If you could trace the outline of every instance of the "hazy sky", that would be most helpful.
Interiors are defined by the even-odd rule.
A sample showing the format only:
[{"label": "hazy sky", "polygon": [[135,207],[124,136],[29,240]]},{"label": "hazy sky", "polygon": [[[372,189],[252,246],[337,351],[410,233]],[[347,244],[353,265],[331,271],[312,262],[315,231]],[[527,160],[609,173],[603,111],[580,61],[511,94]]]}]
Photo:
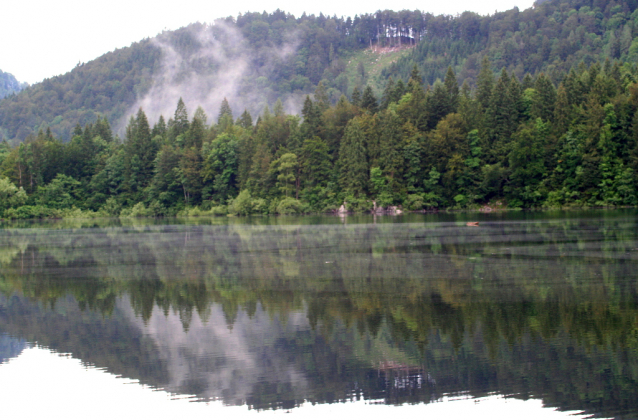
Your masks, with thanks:
[{"label": "hazy sky", "polygon": [[437,14],[455,14],[470,10],[486,15],[518,6],[521,10],[532,6],[534,0],[494,0],[483,2],[464,0],[449,0],[428,2],[413,0],[369,0],[361,3],[338,0],[327,0],[310,2],[285,0],[245,0],[241,1],[197,0],[113,0],[106,2],[96,2],[84,0],[12,0],[4,5],[0,19],[0,70],[11,73],[19,80],[33,84],[43,79],[70,71],[77,63],[89,61],[117,48],[125,47],[144,38],[152,37],[165,29],[173,30],[194,22],[211,22],[215,19],[249,11],[273,11],[278,8],[297,16],[303,13],[348,16],[390,8],[394,10],[416,9]]}]

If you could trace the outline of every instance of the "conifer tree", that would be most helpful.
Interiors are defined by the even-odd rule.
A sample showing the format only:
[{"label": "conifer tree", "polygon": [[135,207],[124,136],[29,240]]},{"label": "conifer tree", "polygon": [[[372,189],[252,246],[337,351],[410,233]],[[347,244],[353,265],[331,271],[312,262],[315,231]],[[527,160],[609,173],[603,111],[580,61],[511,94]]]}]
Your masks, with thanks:
[{"label": "conifer tree", "polygon": [[484,110],[488,108],[490,101],[492,97],[492,91],[494,83],[494,77],[489,59],[486,55],[483,60],[480,72],[477,79],[477,92],[476,94],[478,102]]},{"label": "conifer tree", "polygon": [[361,108],[368,110],[369,112],[373,114],[377,112],[378,108],[377,100],[370,86],[366,86],[363,95],[361,102]]},{"label": "conifer tree", "polygon": [[394,102],[394,98],[395,84],[393,79],[390,75],[386,84],[381,101],[379,109],[383,110],[387,109],[388,105],[393,102]]},{"label": "conifer tree", "polygon": [[185,134],[188,129],[189,125],[188,113],[185,104],[180,96],[178,102],[174,116],[173,121],[171,133],[173,139],[174,139],[183,134]]},{"label": "conifer tree", "polygon": [[459,88],[455,73],[453,71],[451,66],[449,66],[445,78],[444,83],[448,98],[448,113],[456,113],[458,109],[459,92]]},{"label": "conifer tree", "polygon": [[218,116],[217,123],[219,124],[224,116],[227,115],[232,119],[233,118],[232,111],[226,98],[224,97],[221,104],[220,109]]},{"label": "conifer tree", "polygon": [[324,111],[330,107],[330,102],[327,91],[322,81],[320,81],[317,86],[314,93],[314,104],[318,111],[319,115],[322,115]]},{"label": "conifer tree", "polygon": [[389,181],[389,188],[394,194],[399,193],[402,186],[402,176],[404,163],[403,148],[403,143],[400,117],[394,112],[389,110],[383,113],[382,126],[380,140],[380,149],[379,164],[382,171]]},{"label": "conifer tree", "polygon": [[405,84],[402,79],[399,79],[396,84],[395,89],[393,93],[392,102],[397,102],[404,96],[407,91],[406,85]]},{"label": "conifer tree", "polygon": [[339,169],[339,183],[343,191],[356,197],[364,196],[365,188],[368,178],[368,170],[365,149],[365,140],[364,133],[356,116],[347,125],[340,148],[338,165]]},{"label": "conifer tree", "polygon": [[560,135],[566,132],[569,126],[571,118],[571,111],[567,92],[564,85],[561,83],[558,88],[557,93],[557,97],[556,104],[554,112],[554,127],[557,134]]},{"label": "conifer tree", "polygon": [[417,85],[421,88],[423,84],[423,80],[419,72],[418,68],[416,64],[415,63],[411,71],[410,77],[408,83],[409,89],[413,91],[414,87],[409,85]]},{"label": "conifer tree", "polygon": [[253,123],[252,118],[249,112],[248,112],[246,108],[239,118],[236,123],[238,125],[245,129],[250,129],[253,127]]},{"label": "conifer tree", "polygon": [[532,113],[534,117],[543,119],[545,121],[552,121],[553,119],[556,99],[556,91],[551,81],[542,73],[540,73],[536,80],[534,88],[537,93],[536,100],[533,105],[532,109]]},{"label": "conifer tree", "polygon": [[134,193],[142,189],[148,185],[152,179],[155,156],[156,153],[155,146],[152,141],[150,127],[146,115],[140,107],[135,119],[131,118],[126,130],[126,137],[125,148],[126,152],[125,167],[125,180],[129,192]]},{"label": "conifer tree", "polygon": [[158,121],[154,126],[152,130],[152,136],[155,137],[157,136],[164,137],[167,131],[167,126],[164,118],[161,114],[158,120]]},{"label": "conifer tree", "polygon": [[358,107],[361,106],[361,92],[358,86],[355,86],[352,93],[351,102],[354,105]]}]

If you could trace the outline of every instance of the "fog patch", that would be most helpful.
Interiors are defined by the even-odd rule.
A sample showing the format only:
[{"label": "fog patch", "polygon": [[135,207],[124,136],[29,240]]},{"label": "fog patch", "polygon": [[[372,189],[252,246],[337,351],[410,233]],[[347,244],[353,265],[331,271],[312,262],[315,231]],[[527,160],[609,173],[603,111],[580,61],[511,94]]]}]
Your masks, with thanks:
[{"label": "fog patch", "polygon": [[141,106],[152,125],[162,114],[166,120],[173,117],[179,97],[183,99],[191,118],[197,106],[201,106],[209,117],[209,122],[216,122],[222,99],[227,98],[236,119],[246,109],[256,118],[266,106],[272,107],[277,99],[281,99],[288,114],[299,114],[306,94],[298,92],[279,95],[269,85],[277,66],[294,56],[299,43],[295,34],[289,33],[279,46],[253,48],[242,34],[239,28],[221,21],[212,24],[194,24],[176,31],[163,33],[150,41],[162,51],[161,66],[155,73],[150,89],[138,98],[117,124],[118,131],[122,132],[129,120]]}]

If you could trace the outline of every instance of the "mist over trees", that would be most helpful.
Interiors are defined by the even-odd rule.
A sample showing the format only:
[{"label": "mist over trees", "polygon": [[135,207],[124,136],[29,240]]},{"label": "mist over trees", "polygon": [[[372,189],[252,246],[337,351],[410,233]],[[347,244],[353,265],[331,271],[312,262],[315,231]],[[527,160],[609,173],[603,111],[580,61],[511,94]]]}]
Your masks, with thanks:
[{"label": "mist over trees", "polygon": [[[0,171],[5,199],[2,205],[5,217],[41,217],[61,215],[69,209],[107,215],[173,215],[181,212],[227,214],[322,212],[335,209],[345,201],[350,211],[365,211],[374,207],[402,206],[406,209],[476,208],[489,203],[521,208],[637,205],[638,134],[637,95],[634,35],[638,14],[634,1],[609,2],[574,0],[544,2],[522,12],[516,9],[483,17],[468,12],[456,17],[385,11],[346,19],[319,15],[296,18],[284,12],[249,13],[208,25],[196,24],[110,53],[63,76],[47,80],[0,102],[0,120],[6,137],[24,138],[23,143],[0,143]],[[370,47],[378,51],[404,51],[404,55],[372,79],[362,61],[348,59]]]},{"label": "mist over trees", "polygon": [[5,97],[19,92],[28,86],[28,84],[19,82],[12,74],[4,72],[0,70],[0,99],[5,98]]},{"label": "mist over trees", "polygon": [[201,108],[190,112],[180,98],[172,116],[162,117],[152,127],[143,109],[130,119],[123,140],[114,136],[106,118],[74,129],[73,139],[66,144],[45,130],[13,148],[4,143],[0,152],[0,176],[4,177],[4,217],[17,218],[55,216],[73,208],[101,215],[134,215],[293,213],[331,211],[345,202],[349,211],[368,211],[375,205],[382,207],[401,206],[409,210],[431,210],[445,208],[477,208],[488,203],[503,203],[510,207],[535,208],[545,207],[637,205],[638,135],[638,93],[635,82],[638,70],[632,65],[608,61],[571,69],[557,86],[543,73],[520,80],[505,69],[495,75],[486,57],[474,90],[465,82],[460,88],[454,71],[449,67],[444,80],[428,87],[415,66],[408,81],[389,79],[383,97],[377,98],[368,86],[359,99],[342,97],[332,106],[322,83],[305,99],[301,117],[285,113],[281,100],[266,108],[255,122],[247,110],[234,120],[231,103],[224,99],[213,122]]},{"label": "mist over trees", "polygon": [[[0,125],[4,139],[22,141],[30,134],[49,127],[55,136],[67,141],[71,139],[76,124],[94,123],[99,115],[105,116],[122,136],[129,117],[142,105],[152,124],[160,114],[168,115],[180,96],[192,109],[200,105],[209,113],[215,113],[222,98],[227,97],[238,115],[246,108],[254,117],[281,98],[285,111],[295,114],[301,110],[304,98],[322,81],[331,104],[335,104],[343,93],[350,98],[357,89],[361,95],[367,83],[379,97],[388,78],[407,80],[415,63],[426,84],[433,85],[437,78],[443,80],[449,66],[456,72],[460,84],[466,81],[474,88],[484,57],[490,58],[494,72],[505,68],[521,80],[528,73],[534,76],[542,72],[556,85],[571,68],[583,63],[587,66],[608,59],[636,63],[638,46],[634,41],[636,33],[636,2],[632,0],[613,1],[589,0],[538,1],[535,7],[522,11],[517,8],[488,16],[467,12],[457,16],[436,16],[418,11],[380,11],[351,18],[308,15],[296,17],[279,10],[271,13],[248,13],[219,20],[212,25],[194,24],[176,31],[169,31],[109,53],[88,63],[83,63],[67,74],[48,79],[0,102]],[[371,47],[381,54],[387,49],[405,49],[405,54],[373,78],[357,57],[358,53]]]}]

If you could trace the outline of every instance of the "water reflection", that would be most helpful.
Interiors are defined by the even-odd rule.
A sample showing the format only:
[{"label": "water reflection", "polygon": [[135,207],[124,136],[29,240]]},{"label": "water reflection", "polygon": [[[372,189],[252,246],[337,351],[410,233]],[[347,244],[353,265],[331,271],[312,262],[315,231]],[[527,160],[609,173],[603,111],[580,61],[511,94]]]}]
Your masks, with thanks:
[{"label": "water reflection", "polygon": [[373,223],[372,218],[314,224],[188,224],[60,226],[7,228],[0,232],[0,329],[25,343],[33,342],[142,383],[201,400],[259,408],[293,408],[305,403],[332,403],[357,399],[395,404],[436,401],[457,394],[485,397],[494,393],[541,399],[546,405],[564,410],[584,410],[598,416],[637,415],[638,405],[634,398],[638,368],[636,354],[638,245],[635,215],[626,211],[569,218],[519,214],[509,220],[501,214],[481,221],[479,228],[467,228],[461,220],[442,220],[379,218],[392,223]]}]

